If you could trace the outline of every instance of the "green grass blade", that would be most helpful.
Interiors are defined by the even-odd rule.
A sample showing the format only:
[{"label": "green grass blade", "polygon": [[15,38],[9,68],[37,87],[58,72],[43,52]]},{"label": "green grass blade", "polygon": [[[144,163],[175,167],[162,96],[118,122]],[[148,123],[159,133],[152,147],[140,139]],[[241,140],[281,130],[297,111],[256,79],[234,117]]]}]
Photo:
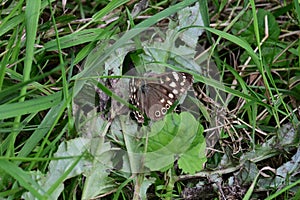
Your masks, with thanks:
[{"label": "green grass blade", "polygon": [[232,42],[232,43],[236,44],[241,47],[245,49],[249,55],[253,60],[254,63],[258,66],[260,63],[259,58],[252,48],[251,47],[248,42],[247,42],[240,38],[228,33],[222,31],[207,27],[201,27],[219,36]]},{"label": "green grass blade", "polygon": [[17,155],[19,157],[24,157],[28,156],[30,152],[34,149],[41,140],[44,139],[47,134],[47,133],[51,132],[51,131],[56,124],[58,120],[61,116],[64,111],[65,107],[64,103],[62,102],[56,106],[52,107],[39,125],[38,127],[26,141],[24,145]]},{"label": "green grass blade", "polygon": [[[32,78],[29,80],[22,82],[19,83],[6,88],[1,91],[0,92],[0,103],[3,104],[7,102],[6,99],[7,99],[11,98],[9,97],[15,94],[15,92],[19,90],[23,87],[27,85],[36,81],[38,81],[50,75],[55,72],[56,72],[61,69],[61,66],[59,66],[48,72],[43,73],[42,75],[36,76]],[[12,70],[9,71],[9,73],[13,73]],[[2,99],[2,103],[1,101]]]},{"label": "green grass blade", "polygon": [[[26,37],[26,53],[25,57],[23,74],[24,78],[24,82],[30,79],[30,75],[32,64],[32,62],[34,58],[34,46],[36,38],[38,22],[40,13],[41,1],[39,0],[34,1],[30,0],[27,0],[26,3],[25,17]],[[26,93],[26,88],[25,86],[21,93],[21,97],[22,96]]]},{"label": "green grass blade", "polygon": [[6,33],[10,30],[14,29],[17,25],[24,21],[24,14],[22,13],[16,13],[17,11],[22,10],[22,5],[24,1],[25,0],[20,0],[17,5],[16,4],[10,12],[9,15],[4,18],[1,22],[0,27],[0,37]]},{"label": "green grass blade", "polygon": [[28,190],[30,192],[36,197],[39,199],[45,199],[41,193],[38,191],[43,191],[44,194],[43,188],[42,188],[38,185],[36,181],[32,180],[32,178],[24,171],[20,168],[18,167],[14,164],[8,161],[9,160],[0,159],[0,168],[8,174],[15,178],[20,184],[22,186]]},{"label": "green grass blade", "polygon": [[0,37],[9,31],[15,29],[16,25],[17,26],[24,21],[24,14],[19,14],[21,15],[18,15],[9,20],[7,23],[1,23],[0,26]]},{"label": "green grass blade", "polygon": [[300,5],[299,0],[293,0],[294,6],[295,6],[295,10],[297,15],[298,25],[300,25]]},{"label": "green grass blade", "polygon": [[298,181],[291,183],[293,184],[288,185],[277,192],[271,195],[264,200],[269,200],[276,199],[276,197],[277,197],[283,193],[286,192],[292,188],[295,187],[300,184],[300,180],[296,180]]},{"label": "green grass blade", "polygon": [[[25,16],[26,40],[26,51],[24,63],[23,76],[23,81],[26,81],[30,79],[30,75],[32,66],[32,64],[34,57],[34,47],[37,30],[38,22],[40,11],[41,2],[40,0],[34,1],[28,0],[26,1]],[[7,153],[8,157],[14,155],[14,146],[17,135],[17,132],[12,132],[11,136],[10,144]],[[19,102],[23,102],[25,99],[26,94],[27,90],[26,86],[21,89]],[[20,121],[21,117],[21,115],[17,115],[14,120],[15,124],[13,128],[18,129],[18,125]]]},{"label": "green grass blade", "polygon": [[114,0],[112,1],[102,9],[98,12],[92,16],[92,20],[84,25],[84,26],[79,29],[78,31],[82,31],[80,30],[84,29],[93,23],[98,21],[102,19],[102,17],[103,17],[113,10],[126,3],[130,1],[128,0]]},{"label": "green grass blade", "polygon": [[[206,1],[199,1],[199,5],[200,13],[202,17],[204,24],[205,27],[209,27],[210,25],[210,20],[209,16],[210,18],[208,11],[208,2]],[[213,44],[212,37],[211,33],[208,31],[206,31],[207,35],[207,38],[210,44]]]},{"label": "green grass blade", "polygon": [[[59,38],[59,41],[61,45],[61,49],[63,49],[71,47],[82,44],[93,41],[97,38],[97,39],[104,39],[109,33],[107,30],[105,33],[105,29],[93,28],[91,29],[83,30],[79,32],[75,32],[65,36]],[[53,51],[58,50],[57,46],[57,42],[55,40],[51,40],[44,45],[45,50],[48,51]],[[97,37],[100,35],[102,35],[102,37],[100,38]]]},{"label": "green grass blade", "polygon": [[5,119],[18,116],[35,112],[38,112],[42,110],[48,109],[52,107],[57,105],[61,100],[62,98],[62,93],[60,92],[55,93],[55,94],[47,96],[43,96],[35,99],[25,101],[21,103],[15,103],[2,105],[0,106],[0,110],[1,116],[0,114],[0,119]]}]

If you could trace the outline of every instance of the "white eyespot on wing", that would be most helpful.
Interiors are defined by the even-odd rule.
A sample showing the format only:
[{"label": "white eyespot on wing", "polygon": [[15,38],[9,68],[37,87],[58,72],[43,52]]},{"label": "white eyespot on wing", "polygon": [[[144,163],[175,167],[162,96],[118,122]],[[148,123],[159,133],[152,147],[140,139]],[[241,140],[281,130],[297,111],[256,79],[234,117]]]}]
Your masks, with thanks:
[{"label": "white eyespot on wing", "polygon": [[177,82],[179,80],[179,76],[178,73],[174,72],[172,72],[174,78]]},{"label": "white eyespot on wing", "polygon": [[175,88],[176,87],[176,83],[174,82],[172,82],[168,85],[171,87]]},{"label": "white eyespot on wing", "polygon": [[160,117],[160,111],[156,110],[158,111],[155,111],[154,115],[155,113],[155,117]]},{"label": "white eyespot on wing", "polygon": [[174,89],[172,90],[173,94],[177,95],[179,93],[178,90]]},{"label": "white eyespot on wing", "polygon": [[165,115],[167,113],[167,109],[164,107],[162,107],[161,110],[162,115]]},{"label": "white eyespot on wing", "polygon": [[167,81],[168,83],[171,79],[167,76],[165,78],[166,83]]},{"label": "white eyespot on wing", "polygon": [[165,101],[165,99],[163,98],[159,101],[162,103],[166,102]]},{"label": "white eyespot on wing", "polygon": [[171,93],[170,94],[169,92],[168,97],[172,99],[174,98],[174,95]]}]

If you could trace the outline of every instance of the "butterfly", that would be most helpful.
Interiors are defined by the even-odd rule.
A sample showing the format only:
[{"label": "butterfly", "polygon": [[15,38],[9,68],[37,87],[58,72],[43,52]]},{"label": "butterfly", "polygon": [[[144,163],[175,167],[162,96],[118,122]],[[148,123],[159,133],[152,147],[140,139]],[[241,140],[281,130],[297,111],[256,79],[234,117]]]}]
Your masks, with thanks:
[{"label": "butterfly", "polygon": [[169,109],[173,108],[173,104],[190,88],[193,82],[193,77],[191,74],[183,72],[167,72],[162,74],[151,74],[143,78],[132,78],[129,83],[129,103],[136,107],[139,110],[132,110],[134,116],[138,123],[144,123],[145,116],[150,119],[154,121],[160,120],[167,114]]}]

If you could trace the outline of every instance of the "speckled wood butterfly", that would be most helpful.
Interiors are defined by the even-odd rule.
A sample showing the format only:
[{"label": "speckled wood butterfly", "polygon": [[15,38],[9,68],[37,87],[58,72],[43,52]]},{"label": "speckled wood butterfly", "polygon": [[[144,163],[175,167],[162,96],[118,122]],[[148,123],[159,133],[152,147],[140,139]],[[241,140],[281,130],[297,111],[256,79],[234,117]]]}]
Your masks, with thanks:
[{"label": "speckled wood butterfly", "polygon": [[143,123],[145,118],[144,119],[144,115],[154,121],[158,120],[162,118],[166,115],[168,111],[179,98],[189,89],[193,82],[193,76],[187,73],[183,72],[169,72],[161,74],[152,74],[146,77],[142,78],[131,78],[129,85],[129,93],[130,103],[138,108],[138,110],[134,110],[133,113],[138,123]]}]

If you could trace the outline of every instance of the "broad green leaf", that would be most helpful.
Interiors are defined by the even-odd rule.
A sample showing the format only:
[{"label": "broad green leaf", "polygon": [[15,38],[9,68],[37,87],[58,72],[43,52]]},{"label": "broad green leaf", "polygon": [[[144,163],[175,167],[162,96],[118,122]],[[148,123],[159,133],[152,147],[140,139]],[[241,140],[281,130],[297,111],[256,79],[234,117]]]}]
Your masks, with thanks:
[{"label": "broad green leaf", "polygon": [[206,144],[205,142],[201,142],[203,143],[198,143],[198,145],[189,150],[182,155],[178,161],[179,168],[185,173],[191,174],[195,174],[198,171],[202,170],[205,162],[207,161],[205,154]]},{"label": "broad green leaf", "polygon": [[114,153],[111,149],[111,145],[108,143],[104,143],[104,139],[100,137],[91,140],[91,146],[92,152],[91,152],[94,157],[92,167],[85,169],[85,173],[86,179],[83,190],[81,199],[89,199],[94,198],[99,195],[110,191],[116,187],[116,185],[113,178],[108,177],[110,173],[108,169],[112,169],[112,163],[111,159]]},{"label": "broad green leaf", "polygon": [[[196,3],[195,6],[187,7],[183,9],[178,12],[178,16],[179,24],[180,28],[183,28],[191,26],[203,26],[204,24],[201,14],[199,10],[199,3]],[[197,45],[198,37],[202,34],[204,30],[200,28],[196,27],[195,28],[191,28],[187,29],[182,33],[181,38],[188,46],[194,49],[195,49]]]},{"label": "broad green leaf", "polygon": [[[147,152],[153,152],[163,148],[166,152],[170,152],[173,154],[180,154],[184,152],[189,149],[191,144],[196,136],[198,129],[199,124],[191,114],[186,112],[184,112],[179,115],[177,114],[170,114],[165,117],[164,120],[154,123],[149,134],[149,140]],[[177,147],[180,146],[180,148]]]},{"label": "broad green leaf", "polygon": [[[169,114],[162,120],[155,123],[151,126],[151,130],[148,135],[147,153],[145,156],[145,165],[151,169],[149,170],[161,170],[167,166],[173,163],[176,157],[178,156],[180,157],[188,152],[195,147],[199,147],[195,141],[195,140],[199,140],[199,135],[202,135],[201,128],[198,127],[202,125],[188,112],[184,112],[179,115],[175,114]],[[191,153],[194,154],[196,150],[192,150]],[[195,157],[197,159],[200,157]],[[185,155],[186,157],[189,155]],[[197,160],[193,161],[197,162]],[[201,141],[204,142],[204,140]]]},{"label": "broad green leaf", "polygon": [[144,179],[141,185],[140,191],[140,195],[142,199],[147,199],[147,191],[150,186],[155,183],[156,178],[152,177],[148,177],[150,178],[144,178]]},{"label": "broad green leaf", "polygon": [[[47,175],[42,176],[41,174],[36,174],[36,180],[40,185],[43,189],[47,191],[47,195],[51,196],[51,199],[57,199],[63,190],[64,186],[63,182],[68,179],[75,176],[80,174],[87,170],[87,166],[90,166],[88,160],[82,159],[83,154],[87,151],[90,141],[89,139],[77,138],[76,139],[61,143],[57,151],[54,155],[58,160],[52,160],[49,164],[49,169]],[[23,194],[23,196],[32,199],[32,195],[31,191],[30,191]]]}]

